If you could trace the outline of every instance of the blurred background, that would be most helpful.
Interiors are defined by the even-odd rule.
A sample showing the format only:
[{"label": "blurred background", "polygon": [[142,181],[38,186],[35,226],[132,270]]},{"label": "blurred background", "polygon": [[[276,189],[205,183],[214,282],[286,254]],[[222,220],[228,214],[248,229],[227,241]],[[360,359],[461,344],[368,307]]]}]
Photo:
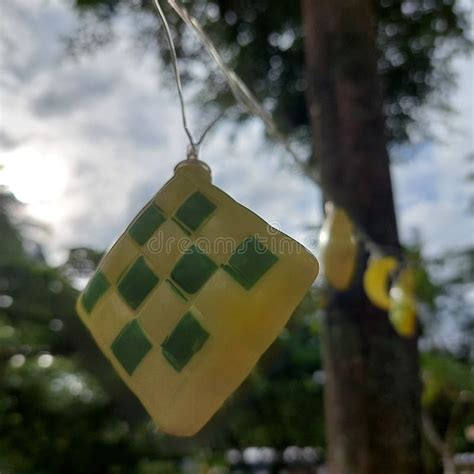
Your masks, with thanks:
[{"label": "blurred background", "polygon": [[[247,380],[199,435],[185,440],[168,437],[155,428],[140,405],[117,378],[74,313],[75,300],[103,254],[139,210],[171,176],[174,165],[185,157],[186,147],[167,43],[150,2],[111,0],[16,0],[0,5],[0,473],[41,473],[324,472],[326,449],[323,398],[325,378],[320,351],[320,313],[324,305],[324,289],[317,285],[300,305],[289,324]],[[424,421],[423,457],[429,473],[442,473],[443,453],[453,457],[466,473],[473,472],[474,430],[474,103],[471,4],[468,0],[376,0],[378,69],[384,88],[384,104],[400,238],[421,269],[419,285]],[[202,147],[202,158],[212,167],[215,184],[317,254],[317,237],[322,217],[322,197],[317,187],[294,166],[282,147],[265,134],[263,124],[237,107],[222,77],[192,33],[166,8],[180,56],[191,127],[197,135],[218,112],[227,110]],[[226,60],[242,76],[302,155],[311,156],[311,137],[306,110],[301,14],[298,2],[273,5],[268,1],[242,2],[193,0],[185,3],[209,33]]]}]

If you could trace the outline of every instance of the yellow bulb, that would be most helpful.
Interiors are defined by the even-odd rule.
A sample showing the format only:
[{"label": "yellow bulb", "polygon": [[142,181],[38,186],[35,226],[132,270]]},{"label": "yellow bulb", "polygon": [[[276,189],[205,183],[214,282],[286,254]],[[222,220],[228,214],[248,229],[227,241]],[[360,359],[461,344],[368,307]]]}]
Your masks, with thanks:
[{"label": "yellow bulb", "polygon": [[346,290],[349,286],[353,278],[356,264],[357,252],[357,244],[354,237],[354,230],[353,225],[345,211],[334,206],[331,202],[326,202],[326,218],[321,231],[319,240],[320,246],[321,264],[327,281],[336,289],[340,291]]},{"label": "yellow bulb", "polygon": [[389,284],[390,273],[396,268],[398,263],[394,257],[387,256],[389,257],[375,258],[371,258],[364,274],[363,283],[364,289],[369,300],[376,306],[384,310],[388,310],[390,307]]},{"label": "yellow bulb", "polygon": [[405,268],[400,274],[397,280],[390,290],[390,305],[389,318],[396,331],[402,336],[407,337],[411,337],[415,335],[417,327],[415,292],[415,282],[413,269],[409,268]]}]

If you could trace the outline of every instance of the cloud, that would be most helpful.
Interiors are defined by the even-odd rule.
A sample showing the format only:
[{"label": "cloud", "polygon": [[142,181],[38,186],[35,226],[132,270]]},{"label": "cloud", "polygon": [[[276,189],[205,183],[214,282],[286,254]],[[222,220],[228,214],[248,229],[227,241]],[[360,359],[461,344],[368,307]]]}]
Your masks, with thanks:
[{"label": "cloud", "polygon": [[15,148],[20,145],[21,141],[18,140],[12,137],[6,132],[4,130],[0,130],[0,150],[9,150]]},{"label": "cloud", "polygon": [[403,237],[407,242],[415,229],[419,232],[427,254],[435,255],[449,248],[460,248],[474,245],[474,215],[469,210],[469,201],[472,194],[472,183],[467,180],[469,169],[468,155],[474,153],[474,91],[472,79],[472,57],[455,60],[454,66],[458,79],[457,87],[451,99],[452,112],[441,114],[436,110],[428,110],[427,114],[435,139],[408,163],[394,166],[394,178],[397,204]]}]

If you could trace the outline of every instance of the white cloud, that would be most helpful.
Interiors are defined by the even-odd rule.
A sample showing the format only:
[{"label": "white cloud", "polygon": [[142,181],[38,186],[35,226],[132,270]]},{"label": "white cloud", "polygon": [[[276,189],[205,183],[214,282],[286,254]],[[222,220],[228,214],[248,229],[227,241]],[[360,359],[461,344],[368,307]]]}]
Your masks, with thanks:
[{"label": "white cloud", "polygon": [[473,64],[472,57],[458,60],[453,64],[458,76],[457,88],[451,99],[452,112],[441,114],[437,111],[428,111],[435,141],[427,146],[408,164],[394,165],[394,177],[398,208],[403,237],[408,241],[414,228],[420,232],[425,252],[434,255],[448,248],[473,246],[474,242],[474,217],[468,208],[474,189],[473,183],[467,180],[469,169],[468,155],[474,153],[474,88],[472,80]]}]

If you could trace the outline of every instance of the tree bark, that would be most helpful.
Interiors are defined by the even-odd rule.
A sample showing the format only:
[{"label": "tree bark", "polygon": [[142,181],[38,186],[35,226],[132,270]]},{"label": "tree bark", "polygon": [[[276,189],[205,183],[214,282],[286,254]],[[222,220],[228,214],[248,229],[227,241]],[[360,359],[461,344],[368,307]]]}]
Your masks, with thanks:
[{"label": "tree bark", "polygon": [[[399,245],[379,82],[376,67],[375,25],[371,0],[302,0],[308,89],[307,100],[312,126],[316,158],[325,195],[345,209],[354,221],[372,240],[397,252]],[[331,291],[325,313],[323,339],[326,382],[325,406],[330,470],[332,474],[418,474],[423,473],[420,450],[421,419],[419,367],[416,339],[402,339],[394,331],[385,313],[372,306],[365,296],[362,286],[362,277],[368,257],[361,247],[357,273],[349,290],[342,293]]]}]

